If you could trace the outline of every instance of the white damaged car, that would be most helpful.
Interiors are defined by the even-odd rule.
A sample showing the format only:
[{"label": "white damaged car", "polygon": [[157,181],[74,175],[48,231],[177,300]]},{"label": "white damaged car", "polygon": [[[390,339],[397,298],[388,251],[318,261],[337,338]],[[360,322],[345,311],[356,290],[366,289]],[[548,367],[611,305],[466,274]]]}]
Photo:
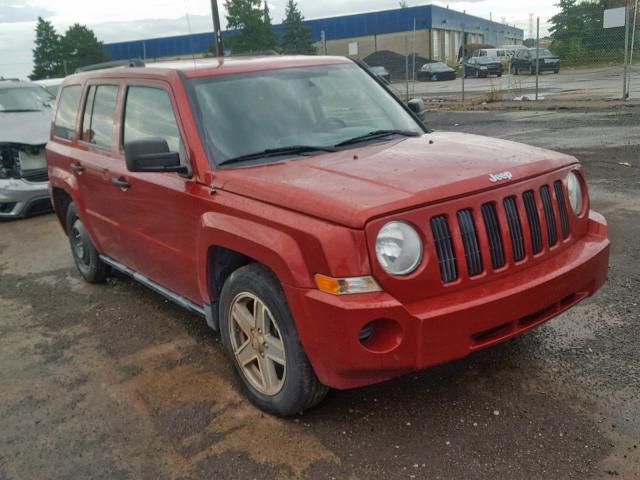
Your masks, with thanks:
[{"label": "white damaged car", "polygon": [[44,87],[33,83],[14,80],[0,80],[0,219],[23,217],[51,211],[48,188],[48,174],[45,157],[45,146],[48,141],[52,115],[52,109],[55,99]]}]

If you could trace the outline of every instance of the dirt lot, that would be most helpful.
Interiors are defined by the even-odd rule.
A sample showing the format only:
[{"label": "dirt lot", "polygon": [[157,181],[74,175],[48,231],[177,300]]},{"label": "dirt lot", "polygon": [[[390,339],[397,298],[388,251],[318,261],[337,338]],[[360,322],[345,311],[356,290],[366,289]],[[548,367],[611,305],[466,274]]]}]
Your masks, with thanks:
[{"label": "dirt lot", "polygon": [[0,479],[41,479],[332,478],[461,478],[640,478],[640,203],[640,108],[622,108],[607,112],[475,112],[431,114],[431,125],[437,128],[486,134],[552,147],[577,155],[585,162],[594,208],[608,216],[613,246],[609,281],[600,293],[547,325],[519,339],[459,361],[379,385],[351,391],[332,391],[321,406],[296,419],[282,420],[268,417],[250,406],[238,392],[217,336],[206,328],[204,322],[129,280],[118,276],[100,287],[84,284],[72,266],[65,238],[52,215],[0,225]]}]

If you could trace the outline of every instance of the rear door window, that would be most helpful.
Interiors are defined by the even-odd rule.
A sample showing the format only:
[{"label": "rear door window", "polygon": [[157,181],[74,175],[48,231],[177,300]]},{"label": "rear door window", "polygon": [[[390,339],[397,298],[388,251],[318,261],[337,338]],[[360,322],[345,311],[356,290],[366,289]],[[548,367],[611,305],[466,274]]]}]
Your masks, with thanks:
[{"label": "rear door window", "polygon": [[81,139],[84,141],[106,149],[111,148],[113,143],[113,129],[115,121],[115,114],[118,91],[119,87],[112,85],[92,85],[89,90],[85,106],[83,118],[82,134]]},{"label": "rear door window", "polygon": [[77,113],[81,90],[80,85],[72,85],[62,89],[59,100],[54,123],[54,136],[68,140],[72,139],[75,128]]}]

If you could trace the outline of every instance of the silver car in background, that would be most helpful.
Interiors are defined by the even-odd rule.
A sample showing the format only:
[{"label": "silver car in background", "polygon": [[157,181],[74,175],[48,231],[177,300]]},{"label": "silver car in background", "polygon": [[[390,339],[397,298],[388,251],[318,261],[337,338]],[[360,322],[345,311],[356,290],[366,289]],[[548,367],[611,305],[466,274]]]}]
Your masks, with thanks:
[{"label": "silver car in background", "polygon": [[52,115],[52,108],[56,98],[43,87],[33,83],[14,80],[0,80],[0,219],[23,217],[51,211],[48,188],[48,173],[46,164],[44,147],[48,141]]}]

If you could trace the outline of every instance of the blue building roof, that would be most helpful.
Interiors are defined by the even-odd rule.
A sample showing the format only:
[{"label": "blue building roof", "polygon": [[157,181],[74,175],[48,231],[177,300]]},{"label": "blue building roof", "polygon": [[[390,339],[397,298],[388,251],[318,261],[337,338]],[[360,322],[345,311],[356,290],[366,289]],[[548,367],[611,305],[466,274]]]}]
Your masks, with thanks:
[{"label": "blue building roof", "polygon": [[[320,41],[323,30],[326,40],[331,40],[403,32],[412,30],[415,22],[417,29],[433,29],[465,31],[484,35],[486,43],[503,44],[505,37],[523,39],[524,31],[520,29],[456,11],[432,5],[420,6],[318,19],[306,20],[305,23],[310,30],[315,41]],[[206,52],[214,40],[212,32],[105,44],[104,48],[109,52],[114,60],[134,58],[151,58],[186,55]],[[284,30],[283,25],[274,25],[273,30],[278,34],[282,34]],[[237,32],[232,30],[223,32],[223,38]]]}]

